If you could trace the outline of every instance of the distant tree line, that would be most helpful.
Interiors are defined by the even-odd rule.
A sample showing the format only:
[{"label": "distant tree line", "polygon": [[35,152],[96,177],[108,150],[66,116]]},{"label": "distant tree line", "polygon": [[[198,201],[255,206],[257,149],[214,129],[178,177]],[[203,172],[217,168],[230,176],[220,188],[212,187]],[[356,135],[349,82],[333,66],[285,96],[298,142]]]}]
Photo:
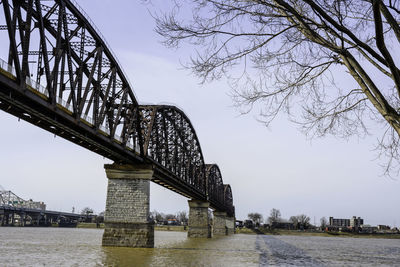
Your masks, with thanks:
[{"label": "distant tree line", "polygon": [[[81,215],[85,215],[84,221],[82,222],[93,223],[103,223],[104,221],[104,211],[100,212],[99,214],[95,214],[93,209],[89,207],[86,207],[82,209],[80,213]],[[75,209],[73,206],[72,211],[74,214]]]},{"label": "distant tree line", "polygon": [[[149,220],[153,221],[157,224],[166,225],[187,225],[188,223],[188,213],[185,211],[180,211],[175,214],[166,214],[153,210],[155,211],[150,212]],[[104,221],[104,211],[99,213],[100,214],[95,214],[93,209],[89,207],[86,207],[81,210],[80,214],[85,216],[84,222],[93,223],[103,223]],[[76,208],[73,208],[73,212],[74,210]]]},{"label": "distant tree line", "polygon": [[188,223],[188,215],[186,211],[180,211],[175,214],[166,214],[153,210],[155,211],[150,212],[150,219],[156,223],[156,224],[167,225],[187,225]]},{"label": "distant tree line", "polygon": [[[282,219],[280,210],[273,208],[270,212],[269,216],[266,217],[265,224],[263,225],[263,215],[257,212],[253,212],[248,214],[248,220],[244,221],[244,226],[248,228],[259,227],[263,226],[272,228],[280,228],[298,230],[304,230],[316,227],[311,224],[310,217],[304,214],[296,215],[297,216],[292,216],[287,220]],[[320,227],[323,229],[329,224],[324,216],[320,221]]]}]

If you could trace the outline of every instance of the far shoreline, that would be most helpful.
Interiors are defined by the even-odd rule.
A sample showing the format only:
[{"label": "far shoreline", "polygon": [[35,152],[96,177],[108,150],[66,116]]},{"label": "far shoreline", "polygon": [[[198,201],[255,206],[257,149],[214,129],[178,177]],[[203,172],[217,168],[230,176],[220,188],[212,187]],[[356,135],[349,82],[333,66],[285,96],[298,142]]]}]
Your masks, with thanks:
[{"label": "far shoreline", "polygon": [[272,235],[276,235],[309,236],[332,237],[355,238],[369,238],[392,239],[400,239],[400,233],[373,233],[375,234],[367,233],[361,233],[339,232],[326,232],[312,231],[290,230],[284,230],[280,229],[268,230],[260,228],[260,229],[237,228],[235,232],[243,234],[257,234]]},{"label": "far shoreline", "polygon": [[[400,233],[386,233],[364,234],[359,233],[339,232],[322,232],[312,231],[290,230],[275,229],[273,230],[256,229],[240,228],[235,228],[235,234],[262,234],[266,235],[299,236],[309,236],[332,237],[355,238],[368,238],[391,239],[400,239]],[[153,229],[156,231],[186,232],[188,230],[188,226],[170,225],[155,225]],[[97,228],[96,223],[78,223],[76,228],[96,229],[104,229],[104,225],[102,222]]]}]

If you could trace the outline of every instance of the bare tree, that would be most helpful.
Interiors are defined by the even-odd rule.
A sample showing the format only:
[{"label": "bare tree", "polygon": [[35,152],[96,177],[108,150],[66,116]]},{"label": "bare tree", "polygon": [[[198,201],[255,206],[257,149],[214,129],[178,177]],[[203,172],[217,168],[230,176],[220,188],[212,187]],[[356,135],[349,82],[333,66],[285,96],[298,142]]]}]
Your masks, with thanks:
[{"label": "bare tree", "polygon": [[326,227],[328,223],[326,218],[324,217],[323,216],[320,220],[320,226],[323,231]]},{"label": "bare tree", "polygon": [[291,216],[289,219],[289,220],[293,225],[295,229],[297,229],[299,224],[299,221],[297,216]]},{"label": "bare tree", "polygon": [[302,214],[295,216],[291,216],[289,220],[293,224],[296,229],[307,229],[310,225],[310,217],[307,216],[303,214]]},{"label": "bare tree", "polygon": [[87,216],[92,215],[94,211],[89,207],[85,207],[83,210],[82,208],[81,215],[85,215]]},{"label": "bare tree", "polygon": [[272,225],[274,223],[279,221],[281,217],[281,214],[279,209],[277,209],[273,208],[270,212],[270,216],[268,218],[269,223]]},{"label": "bare tree", "polygon": [[80,214],[83,215],[87,216],[86,217],[84,220],[84,222],[92,222],[93,214],[94,213],[93,209],[89,207],[84,207],[86,208],[83,208]]},{"label": "bare tree", "polygon": [[151,212],[150,213],[150,217],[158,223],[162,223],[165,219],[165,215],[164,214],[159,212],[155,210]]},{"label": "bare tree", "polygon": [[182,224],[187,225],[188,221],[188,216],[186,211],[181,211],[177,213],[176,218],[177,218],[179,222],[184,223]]},{"label": "bare tree", "polygon": [[[156,16],[157,26],[156,30],[164,39],[164,45],[178,47],[183,41],[196,46],[196,53],[185,66],[204,81],[211,81],[226,76],[233,87],[233,98],[238,108],[243,112],[248,112],[257,106],[260,110],[260,120],[267,125],[281,112],[286,113],[293,122],[300,123],[300,127],[309,137],[331,135],[346,137],[353,135],[363,136],[369,133],[369,125],[382,124],[385,128],[379,139],[377,148],[381,156],[388,161],[385,165],[385,173],[390,174],[392,170],[399,172],[400,154],[399,141],[400,127],[400,72],[397,66],[397,52],[400,47],[400,0],[331,0],[175,0],[176,6],[171,13]],[[187,13],[189,9],[193,10],[191,19]]]},{"label": "bare tree", "polygon": [[263,219],[263,218],[262,214],[258,213],[249,213],[248,216],[249,219],[253,221],[256,225],[260,225],[262,223]]},{"label": "bare tree", "polygon": [[303,229],[308,229],[310,225],[310,217],[308,217],[308,216],[304,214],[301,214],[297,216],[298,221],[299,225],[300,228]]}]

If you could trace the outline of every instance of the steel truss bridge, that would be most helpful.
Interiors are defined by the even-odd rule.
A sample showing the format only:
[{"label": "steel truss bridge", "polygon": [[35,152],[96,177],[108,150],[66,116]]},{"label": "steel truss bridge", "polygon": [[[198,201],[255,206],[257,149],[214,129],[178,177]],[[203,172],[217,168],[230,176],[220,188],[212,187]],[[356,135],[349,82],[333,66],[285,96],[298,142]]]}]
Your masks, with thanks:
[{"label": "steel truss bridge", "polygon": [[14,193],[12,191],[6,190],[5,190],[0,187],[0,207],[15,208],[22,208],[29,209],[44,210],[46,209],[46,205],[42,202],[38,202],[30,200],[25,200],[18,196]]},{"label": "steel truss bridge", "polygon": [[52,223],[57,223],[60,225],[69,225],[73,222],[81,221],[85,219],[86,215],[82,215],[73,213],[46,210],[46,205],[42,202],[36,202],[31,200],[25,200],[9,190],[4,190],[0,185],[0,226],[17,225],[15,224],[26,225],[27,221],[30,221],[30,225],[43,226],[48,226]]},{"label": "steel truss bridge", "polygon": [[192,124],[184,112],[175,106],[165,105],[140,105],[134,94],[133,88],[117,59],[98,29],[74,0],[0,0],[0,58],[5,59],[0,61],[0,109],[31,123],[118,163],[131,164],[151,164],[155,167],[152,181],[189,198],[208,201],[211,207],[220,211],[226,211],[230,217],[235,215],[231,186],[223,183],[221,172],[216,164],[205,164],[199,141]]}]

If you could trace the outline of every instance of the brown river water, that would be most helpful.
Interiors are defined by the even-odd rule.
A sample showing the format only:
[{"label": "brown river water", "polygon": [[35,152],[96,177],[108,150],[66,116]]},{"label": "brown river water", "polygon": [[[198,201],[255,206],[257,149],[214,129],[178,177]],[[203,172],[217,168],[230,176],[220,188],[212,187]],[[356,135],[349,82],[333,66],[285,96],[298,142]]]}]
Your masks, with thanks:
[{"label": "brown river water", "polygon": [[208,239],[188,239],[185,232],[155,232],[155,249],[119,248],[101,247],[102,229],[53,228],[36,228],[0,227],[0,266],[166,266],[311,266],[400,266],[400,240],[326,237],[250,235],[240,234],[224,237]]}]

